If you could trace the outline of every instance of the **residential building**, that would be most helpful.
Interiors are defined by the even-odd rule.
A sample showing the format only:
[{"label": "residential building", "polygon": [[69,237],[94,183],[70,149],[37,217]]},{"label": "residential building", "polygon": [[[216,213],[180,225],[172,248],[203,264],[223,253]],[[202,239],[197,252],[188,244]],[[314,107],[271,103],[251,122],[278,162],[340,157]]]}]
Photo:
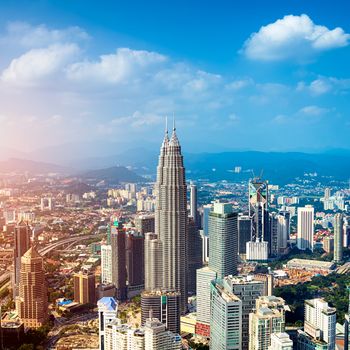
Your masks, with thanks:
[{"label": "residential building", "polygon": [[96,295],[95,276],[93,273],[86,271],[82,271],[73,275],[73,279],[74,283],[74,301],[81,304],[96,304]]}]

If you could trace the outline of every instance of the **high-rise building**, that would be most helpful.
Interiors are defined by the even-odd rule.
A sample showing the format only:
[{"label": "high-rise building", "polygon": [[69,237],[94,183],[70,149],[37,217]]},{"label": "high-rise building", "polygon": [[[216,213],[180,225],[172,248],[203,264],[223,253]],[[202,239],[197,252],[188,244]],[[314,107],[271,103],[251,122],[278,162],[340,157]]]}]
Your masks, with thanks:
[{"label": "high-rise building", "polygon": [[270,213],[269,216],[269,232],[270,234],[269,255],[273,257],[277,257],[279,254],[279,233],[280,233],[278,229],[278,217],[277,213]]},{"label": "high-rise building", "polygon": [[19,317],[24,323],[25,327],[32,328],[38,328],[45,324],[48,318],[48,309],[47,290],[43,265],[43,259],[37,251],[35,247],[31,247],[21,258],[20,280],[19,287],[19,296],[16,297],[16,309]]},{"label": "high-rise building", "polygon": [[211,204],[206,204],[208,205],[203,205],[202,220],[202,225],[203,231],[205,236],[209,236],[209,215],[213,208],[213,205]]},{"label": "high-rise building", "polygon": [[190,217],[192,217],[196,225],[198,226],[198,222],[197,199],[197,186],[193,183],[191,181],[190,188]]},{"label": "high-rise building", "polygon": [[27,225],[24,221],[20,221],[15,227],[14,234],[14,251],[13,255],[14,259],[14,264],[13,287],[13,293],[15,298],[18,294],[18,286],[20,281],[21,259],[23,255],[27,252],[30,246],[30,242],[31,230],[28,224]]},{"label": "high-rise building", "polygon": [[166,330],[166,326],[156,318],[147,319],[144,327],[145,337],[145,350],[181,350],[182,346],[181,337],[178,335]]},{"label": "high-rise building", "polygon": [[163,260],[162,251],[162,245],[160,240],[157,234],[153,233],[146,233],[145,240],[145,290],[149,291],[161,288],[163,279],[162,278],[162,258]]},{"label": "high-rise building", "polygon": [[126,267],[126,236],[125,231],[122,227],[121,222],[115,222],[111,227],[111,235],[112,263],[112,282],[116,288],[116,298],[119,300],[125,300],[127,297],[127,291],[126,282],[127,278]]},{"label": "high-rise building", "polygon": [[316,349],[335,350],[336,332],[336,309],[329,306],[325,300],[321,299],[313,299],[305,301],[304,331],[298,330],[298,349],[303,350]]},{"label": "high-rise building", "polygon": [[238,297],[229,291],[221,284],[219,280],[211,281],[211,297],[210,308],[211,312],[210,321],[210,349],[215,350],[219,350],[223,349],[230,350],[241,350],[242,342],[242,325],[241,321],[242,313],[242,302]]},{"label": "high-rise building", "polygon": [[136,216],[134,220],[135,224],[135,229],[136,227],[137,231],[144,235],[149,232],[155,232],[155,219],[154,214],[143,214]]},{"label": "high-rise building", "polygon": [[342,261],[343,257],[343,234],[344,236],[343,229],[343,215],[339,213],[336,213],[334,217],[334,261],[335,263],[339,263]]},{"label": "high-rise building", "polygon": [[287,243],[289,239],[290,231],[290,212],[286,211],[280,211],[277,217],[278,223],[278,228],[277,226],[278,232],[278,244],[280,252],[284,252],[287,247]]},{"label": "high-rise building", "polygon": [[246,247],[246,259],[247,261],[266,262],[268,259],[268,242],[264,241],[261,242],[257,241],[248,241]]},{"label": "high-rise building", "polygon": [[187,207],[187,190],[185,178],[185,169],[183,163],[183,157],[181,153],[181,147],[176,134],[175,124],[169,141],[167,131],[161,148],[157,172],[157,181],[155,187],[156,196],[155,225],[155,232],[158,236],[162,244],[162,258],[163,276],[162,287],[167,290],[175,290],[181,293],[181,311],[186,313],[187,307],[187,267],[188,263],[187,254],[187,226],[188,222]]},{"label": "high-rise building", "polygon": [[284,332],[280,333],[273,333],[271,336],[271,344],[268,350],[293,350],[293,342],[290,338],[288,334]]},{"label": "high-rise building", "polygon": [[271,335],[274,333],[280,333],[285,331],[285,307],[286,309],[284,299],[272,296],[264,296],[257,299],[255,311],[249,315],[249,350],[267,350],[271,344]]},{"label": "high-rise building", "polygon": [[232,205],[227,203],[214,203],[214,207],[209,216],[209,238],[210,242],[209,257],[209,267],[216,272],[219,279],[224,277],[224,276],[237,274],[238,244],[238,217],[237,213],[234,213],[232,209]]},{"label": "high-rise building", "polygon": [[105,329],[107,325],[113,322],[113,321],[117,319],[118,308],[118,304],[117,302],[114,298],[110,297],[105,297],[100,299],[97,303],[98,308],[99,324],[99,350],[108,350],[105,346]]},{"label": "high-rise building", "polygon": [[129,298],[138,294],[144,289],[145,278],[144,259],[144,235],[135,231],[128,231],[126,237],[126,265],[128,285],[128,294]]},{"label": "high-rise building", "polygon": [[310,205],[305,205],[307,206],[298,208],[298,221],[297,246],[300,250],[304,250],[308,249],[313,251],[313,245],[314,223],[314,208]]},{"label": "high-rise building", "polygon": [[334,239],[330,237],[324,237],[323,240],[323,248],[326,253],[329,254],[333,252],[334,252]]},{"label": "high-rise building", "polygon": [[269,232],[269,227],[268,204],[269,201],[268,196],[268,183],[264,181],[259,178],[255,178],[249,181],[249,215],[252,220],[252,229],[251,240],[254,241],[261,242],[265,241],[268,242],[270,241]]},{"label": "high-rise building", "polygon": [[239,255],[245,258],[246,252],[246,243],[251,240],[251,233],[252,227],[251,222],[252,224],[251,218],[247,215],[239,215],[238,220],[238,242],[239,240],[238,247],[238,251]]},{"label": "high-rise building", "polygon": [[241,300],[242,304],[242,350],[248,350],[249,340],[249,315],[255,307],[255,302],[258,297],[264,296],[265,288],[265,281],[254,280],[254,276],[228,276],[223,279],[222,283],[225,289],[235,295]]},{"label": "high-rise building", "polygon": [[101,283],[104,284],[111,284],[112,282],[112,250],[111,245],[101,245]]},{"label": "high-rise building", "polygon": [[331,196],[331,189],[329,188],[325,188],[324,197],[325,200],[328,200]]},{"label": "high-rise building", "polygon": [[188,245],[187,243],[188,251],[188,269],[187,276],[188,292],[192,294],[196,294],[196,270],[202,268],[202,240],[201,236],[197,226],[193,218],[189,216],[188,229]]},{"label": "high-rise building", "polygon": [[87,271],[82,271],[73,275],[73,279],[74,283],[74,301],[83,304],[96,304],[96,296],[95,275]]},{"label": "high-rise building", "polygon": [[197,292],[197,309],[196,330],[196,334],[202,336],[206,338],[210,338],[210,286],[212,281],[216,279],[217,275],[215,271],[211,270],[209,267],[204,267],[197,270],[196,276]]},{"label": "high-rise building", "polygon": [[144,326],[148,318],[153,317],[157,318],[161,322],[165,325],[167,330],[169,330],[174,333],[180,333],[180,293],[173,291],[155,290],[150,292],[144,291],[141,295],[141,320],[142,326]]}]

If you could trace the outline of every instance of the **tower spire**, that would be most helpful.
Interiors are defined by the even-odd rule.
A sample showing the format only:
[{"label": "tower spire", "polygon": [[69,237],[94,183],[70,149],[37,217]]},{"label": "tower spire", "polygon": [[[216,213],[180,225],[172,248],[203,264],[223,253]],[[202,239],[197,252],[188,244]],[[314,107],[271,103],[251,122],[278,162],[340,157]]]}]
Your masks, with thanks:
[{"label": "tower spire", "polygon": [[173,132],[177,131],[176,130],[175,119],[175,115],[173,111]]}]

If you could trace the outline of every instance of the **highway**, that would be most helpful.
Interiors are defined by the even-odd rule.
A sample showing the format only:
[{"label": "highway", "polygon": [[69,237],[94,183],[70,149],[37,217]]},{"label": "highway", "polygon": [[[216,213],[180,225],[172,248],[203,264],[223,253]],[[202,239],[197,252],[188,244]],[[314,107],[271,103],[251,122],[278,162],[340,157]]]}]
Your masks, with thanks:
[{"label": "highway", "polygon": [[[86,240],[97,237],[102,238],[104,234],[92,234],[88,235],[76,235],[76,236],[63,239],[53,242],[49,244],[44,247],[39,248],[38,251],[43,257],[53,250],[63,245],[67,244],[71,244],[85,241]],[[0,282],[1,290],[4,288],[9,287],[10,280],[11,276],[11,272],[6,272],[0,276]]]}]

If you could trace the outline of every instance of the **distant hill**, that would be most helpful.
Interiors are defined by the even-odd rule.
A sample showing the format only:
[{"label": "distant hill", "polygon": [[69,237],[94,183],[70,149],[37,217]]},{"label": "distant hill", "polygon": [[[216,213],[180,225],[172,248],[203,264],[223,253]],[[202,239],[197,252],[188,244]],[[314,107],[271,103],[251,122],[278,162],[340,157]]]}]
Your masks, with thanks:
[{"label": "distant hill", "polygon": [[28,172],[33,175],[52,173],[68,174],[72,171],[70,168],[62,166],[56,164],[40,162],[25,159],[13,158],[9,158],[8,160],[0,161],[0,173],[4,173],[15,172],[21,173]]},{"label": "distant hill", "polygon": [[133,183],[140,182],[145,182],[146,180],[142,177],[131,171],[125,167],[121,166],[116,166],[102,169],[94,170],[89,171],[82,174],[79,176],[85,179],[93,179],[101,181],[103,180],[109,183],[113,184],[123,182],[129,182]]}]

